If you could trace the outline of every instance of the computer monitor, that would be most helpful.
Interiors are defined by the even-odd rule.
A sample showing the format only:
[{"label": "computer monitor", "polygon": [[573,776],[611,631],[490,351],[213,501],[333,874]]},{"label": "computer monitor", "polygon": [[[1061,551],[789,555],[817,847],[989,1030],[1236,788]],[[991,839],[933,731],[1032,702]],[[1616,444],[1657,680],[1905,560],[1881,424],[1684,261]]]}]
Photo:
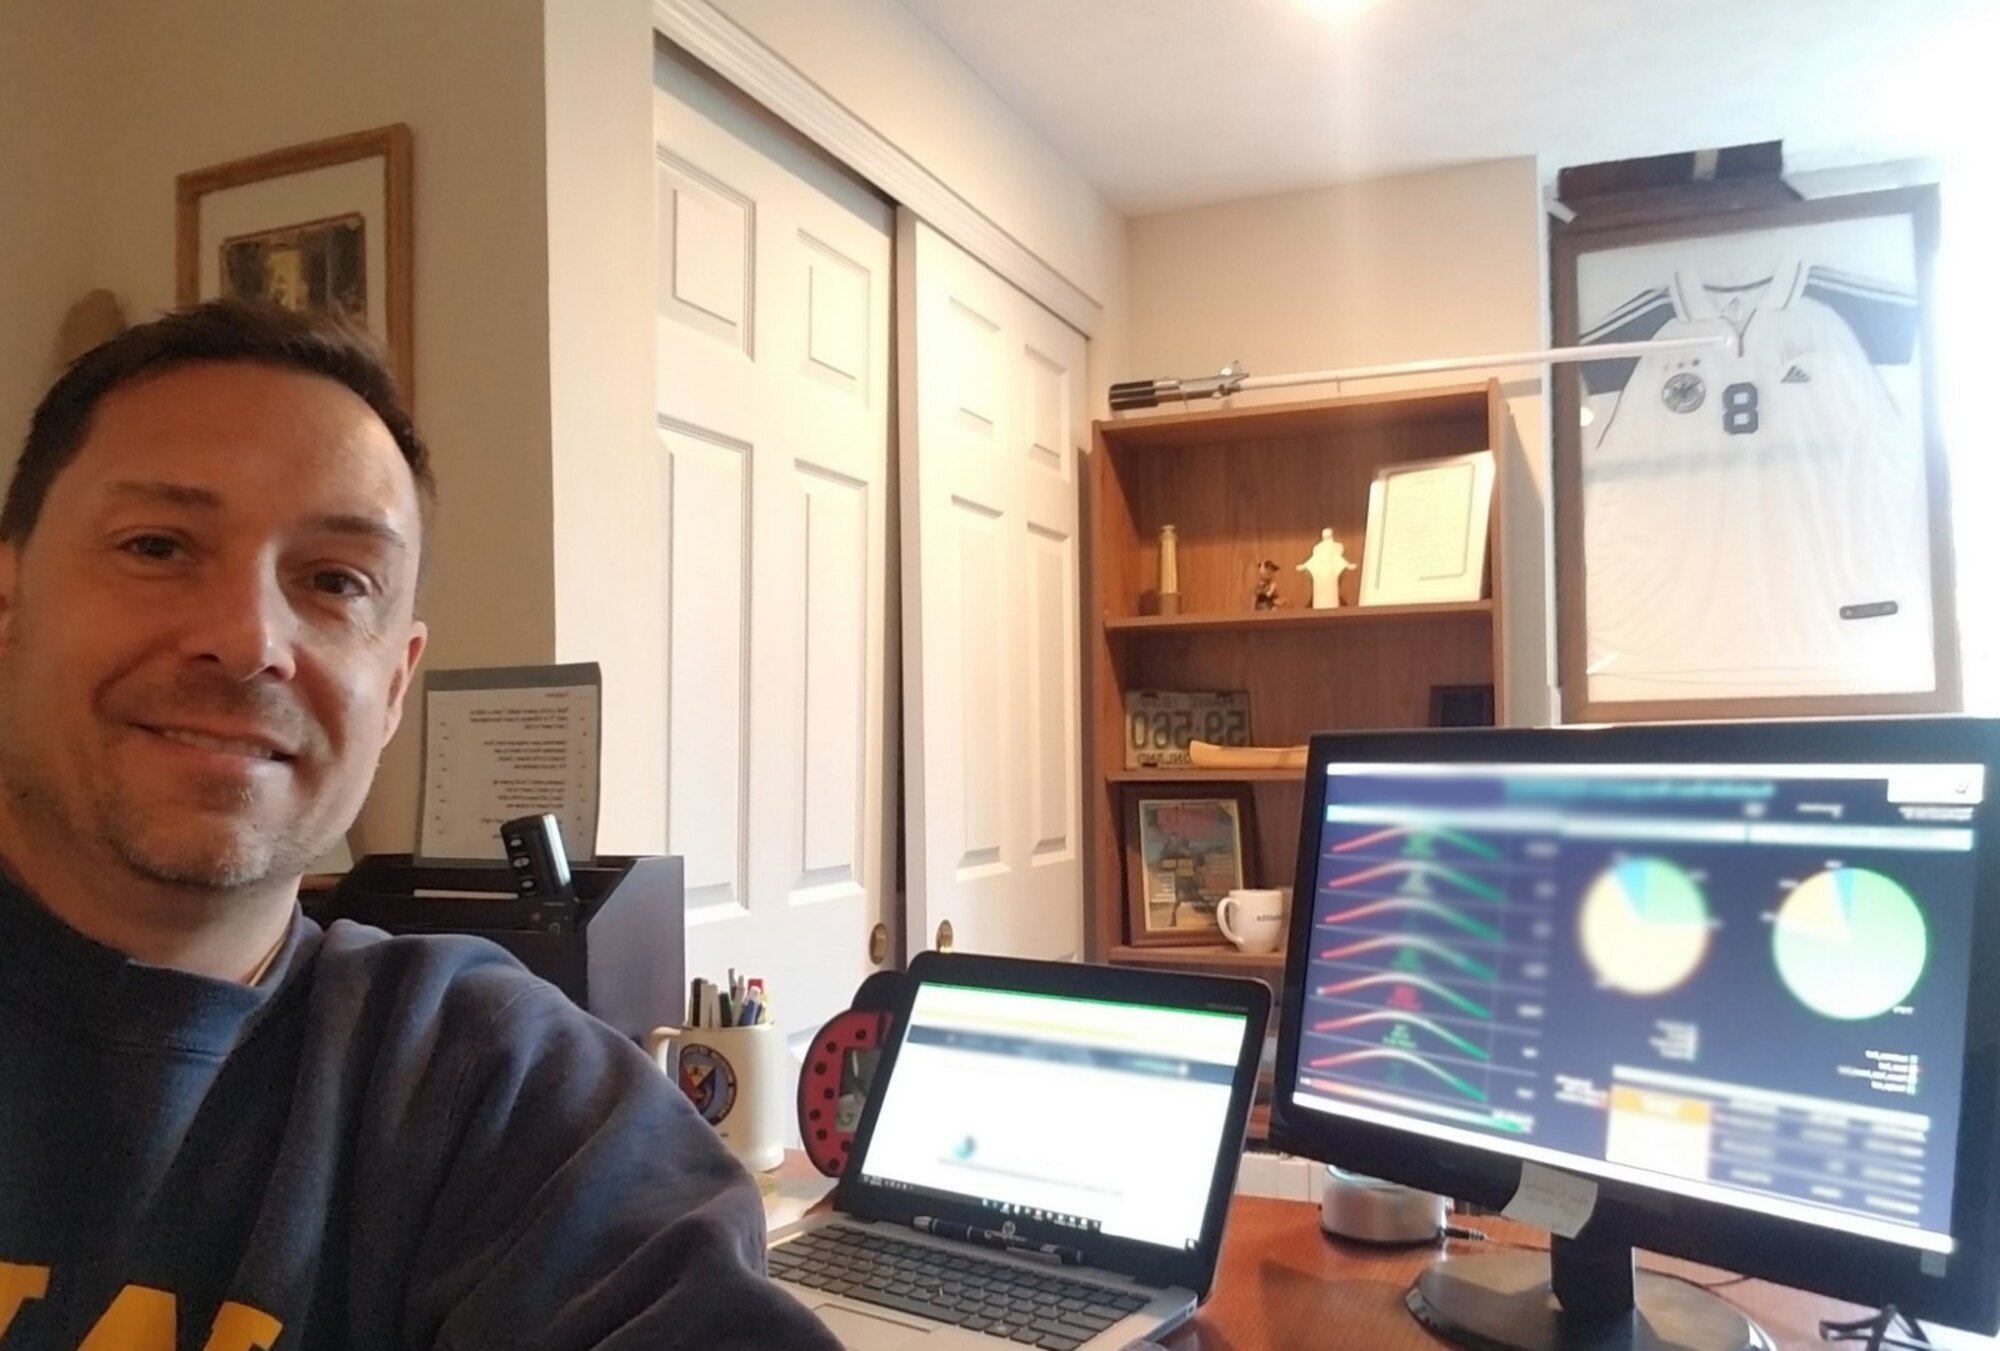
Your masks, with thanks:
[{"label": "computer monitor", "polygon": [[1643,1272],[1633,1293],[1634,1246],[1989,1334],[2000,1325],[2000,1115],[2000,780],[2000,721],[1914,718],[1771,723],[1324,734],[1311,742],[1281,1013],[1270,1139],[1277,1148],[1490,1208],[1507,1207],[1524,1185],[1578,1178],[1596,1197],[1574,1238],[1552,1237],[1551,1256],[1511,1251],[1441,1257],[1410,1292],[1411,1309],[1438,1332],[1477,1346],[1619,1345],[1622,1327],[1652,1345],[1761,1345],[1759,1331],[1712,1294]]}]

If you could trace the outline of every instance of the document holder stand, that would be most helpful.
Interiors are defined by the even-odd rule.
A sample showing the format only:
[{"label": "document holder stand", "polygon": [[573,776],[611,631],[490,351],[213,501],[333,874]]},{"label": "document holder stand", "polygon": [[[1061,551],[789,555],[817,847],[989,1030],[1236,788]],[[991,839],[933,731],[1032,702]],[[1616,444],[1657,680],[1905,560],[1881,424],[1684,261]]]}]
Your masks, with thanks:
[{"label": "document holder stand", "polygon": [[[572,878],[578,901],[573,917],[552,918],[549,907],[514,898],[515,874],[501,861],[491,866],[417,865],[409,854],[376,854],[363,859],[329,892],[301,898],[307,915],[323,925],[342,918],[397,933],[457,933],[487,938],[509,951],[531,971],[559,988],[579,1005],[630,1038],[641,1041],[655,1026],[680,1024],[685,997],[684,866],[680,856],[601,856],[595,864],[572,864]],[[463,896],[467,893],[498,893],[485,898]]]}]

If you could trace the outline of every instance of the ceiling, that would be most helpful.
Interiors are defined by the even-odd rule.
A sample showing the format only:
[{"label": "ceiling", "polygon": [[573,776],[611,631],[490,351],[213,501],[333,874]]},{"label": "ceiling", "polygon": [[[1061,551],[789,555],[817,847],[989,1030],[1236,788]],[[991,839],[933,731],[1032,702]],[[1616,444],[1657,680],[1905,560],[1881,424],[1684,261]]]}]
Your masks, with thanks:
[{"label": "ceiling", "polygon": [[1985,57],[2000,49],[2000,4],[1992,0],[901,0],[1126,216],[1498,157],[1540,155],[1545,178],[1566,165],[1782,138],[1793,170],[1992,151],[1976,142],[1996,119]]}]

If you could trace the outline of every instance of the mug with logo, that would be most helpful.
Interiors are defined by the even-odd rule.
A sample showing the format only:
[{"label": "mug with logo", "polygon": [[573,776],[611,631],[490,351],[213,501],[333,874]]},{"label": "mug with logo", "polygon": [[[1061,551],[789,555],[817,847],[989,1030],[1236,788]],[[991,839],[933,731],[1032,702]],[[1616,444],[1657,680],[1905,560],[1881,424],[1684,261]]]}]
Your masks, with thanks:
[{"label": "mug with logo", "polygon": [[770,1171],[784,1159],[787,1124],[795,1104],[789,1052],[782,1030],[775,1022],[733,1027],[656,1028],[646,1042],[657,1064],[676,1081],[701,1116],[715,1128],[722,1141],[745,1166],[754,1171]]},{"label": "mug with logo", "polygon": [[1215,915],[1222,933],[1241,951],[1247,954],[1266,954],[1276,952],[1284,943],[1287,899],[1286,890],[1271,888],[1247,888],[1229,891],[1217,905]]}]

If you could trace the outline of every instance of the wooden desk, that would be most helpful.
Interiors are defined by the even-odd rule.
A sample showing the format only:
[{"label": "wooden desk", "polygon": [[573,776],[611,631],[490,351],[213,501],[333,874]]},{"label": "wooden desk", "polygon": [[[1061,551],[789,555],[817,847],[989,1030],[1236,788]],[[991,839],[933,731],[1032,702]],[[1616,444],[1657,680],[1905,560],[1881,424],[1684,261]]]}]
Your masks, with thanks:
[{"label": "wooden desk", "polygon": [[[1436,1254],[1435,1248],[1383,1250],[1333,1241],[1320,1231],[1316,1206],[1241,1196],[1234,1202],[1214,1291],[1193,1321],[1164,1340],[1171,1351],[1428,1351],[1446,1345],[1419,1325],[1403,1303],[1405,1291]],[[1758,1322],[1787,1351],[1826,1350],[1816,1332],[1820,1318],[1859,1318],[1871,1311],[1760,1281],[1748,1281],[1717,1292]],[[1703,1283],[1728,1279],[1728,1274],[1679,1260],[1642,1253],[1641,1267],[1689,1277]],[[1484,1216],[1463,1221],[1499,1240],[1544,1245],[1547,1237],[1504,1220]],[[1938,1345],[1966,1349],[1996,1346],[1995,1341],[1929,1329]],[[1461,1243],[1453,1250],[1475,1252],[1484,1245]]]}]

